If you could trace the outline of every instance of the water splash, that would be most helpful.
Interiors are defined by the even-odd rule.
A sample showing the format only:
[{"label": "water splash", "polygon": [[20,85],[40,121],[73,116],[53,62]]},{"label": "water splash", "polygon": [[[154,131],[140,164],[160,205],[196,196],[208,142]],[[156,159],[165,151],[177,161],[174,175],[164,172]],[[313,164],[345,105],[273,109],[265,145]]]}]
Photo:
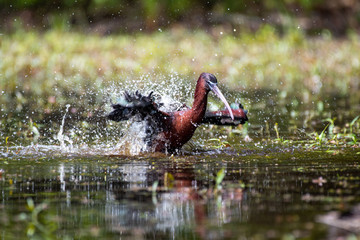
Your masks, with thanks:
[{"label": "water splash", "polygon": [[[62,122],[60,126],[60,129],[56,137],[55,136],[55,140],[58,140],[60,143],[60,149],[62,150],[66,150],[64,151],[69,152],[72,150],[73,146],[73,141],[69,137],[64,134],[64,128],[66,116],[70,107],[70,104],[67,104],[66,106],[66,110],[64,115],[62,119]],[[68,144],[64,143],[67,142]]]},{"label": "water splash", "polygon": [[[160,110],[167,112],[175,111],[181,109],[185,105],[190,107],[192,106],[194,90],[196,85],[196,82],[192,77],[190,81],[176,73],[166,76],[155,73],[153,74],[147,74],[142,76],[138,79],[127,79],[124,81],[114,82],[110,87],[105,90],[108,94],[109,102],[115,103],[123,101],[123,94],[125,91],[130,92],[134,92],[138,90],[141,94],[147,95],[152,91],[156,102],[161,104]],[[122,128],[123,135],[117,141],[116,150],[119,154],[132,155],[137,155],[143,152],[151,151],[144,140],[146,127],[145,122],[136,122],[133,120],[129,120],[131,121],[116,123],[114,125],[126,126]],[[209,102],[208,109],[214,111],[221,108],[216,97],[215,100],[210,100]],[[201,142],[204,142],[205,137],[197,135],[201,139],[197,139]],[[111,112],[110,103],[107,112]],[[230,94],[224,89],[223,89],[226,95]],[[210,99],[214,97],[210,94]]]},{"label": "water splash", "polygon": [[143,139],[146,137],[145,131],[145,127],[146,127],[144,122],[139,122],[131,121],[131,120],[127,123],[125,123],[128,127],[123,130],[124,135],[119,139],[116,145],[113,150],[109,153],[114,154],[129,155],[131,156],[138,155],[142,152],[146,152],[148,150],[146,145]]},{"label": "water splash", "polygon": [[[151,151],[144,140],[145,134],[145,122],[127,121],[118,123],[109,121],[101,123],[84,120],[77,121],[77,113],[72,111],[72,106],[67,104],[65,110],[58,128],[49,127],[48,132],[50,137],[40,138],[39,141],[30,146],[26,145],[18,146],[9,149],[9,153],[24,155],[56,155],[60,154],[83,155],[121,155],[132,156]],[[136,78],[130,76],[125,79],[108,83],[107,87],[101,86],[89,89],[86,93],[88,94],[91,90],[95,94],[104,98],[104,105],[100,107],[104,115],[99,115],[97,119],[104,119],[105,115],[111,111],[111,103],[117,103],[125,91],[132,92],[139,90],[139,92],[146,95],[153,91],[153,95],[157,103],[162,103],[161,111],[173,111],[183,107],[184,103],[188,106],[192,105],[194,89],[196,84],[193,77],[184,77],[176,73],[168,75],[163,75],[156,73],[149,73]],[[206,137],[204,132],[200,129],[194,143],[203,142]],[[210,101],[208,108],[212,105],[216,106],[217,101]],[[87,109],[88,113],[94,113],[93,109]],[[85,94],[82,98],[89,97]]]},{"label": "water splash", "polygon": [[[125,91],[134,92],[138,89],[140,93],[146,95],[151,92],[154,92],[155,101],[162,104],[159,110],[166,111],[173,111],[182,107],[185,103],[190,106],[192,101],[192,95],[195,84],[190,84],[184,79],[175,73],[169,76],[166,76],[155,74],[154,75],[148,74],[142,76],[138,79],[128,80],[115,83],[110,87],[105,90],[109,95],[109,102],[117,102],[122,101],[123,94]],[[134,120],[128,120],[130,121],[117,123],[118,125],[123,126],[122,130],[123,134],[117,144],[113,153],[129,155],[138,155],[143,152],[151,151],[144,140],[146,135],[145,132],[146,126],[145,122],[138,122]],[[108,112],[110,112],[110,107]]]},{"label": "water splash", "polygon": [[[108,94],[109,101],[115,102],[119,101],[125,91],[132,92],[139,90],[141,93],[146,95],[152,91],[154,92],[155,101],[163,103],[161,110],[164,111],[172,111],[182,106],[184,102],[191,105],[193,91],[195,84],[190,84],[187,80],[176,73],[167,76],[156,74],[146,74],[137,79],[132,79],[130,78],[119,82],[115,82],[103,91]],[[185,102],[190,99],[190,102]]]}]

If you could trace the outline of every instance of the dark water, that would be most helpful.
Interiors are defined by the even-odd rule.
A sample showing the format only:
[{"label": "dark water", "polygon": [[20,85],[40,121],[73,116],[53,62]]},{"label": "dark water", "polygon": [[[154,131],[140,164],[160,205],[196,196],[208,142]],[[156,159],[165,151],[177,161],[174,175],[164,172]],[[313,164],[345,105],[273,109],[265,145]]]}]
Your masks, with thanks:
[{"label": "dark water", "polygon": [[[335,155],[331,152],[297,149],[293,147],[269,145],[263,148],[258,148],[252,143],[245,143],[236,150],[209,151],[178,156],[171,156],[148,154],[134,157],[122,156],[63,154],[56,149],[39,151],[35,154],[9,154],[1,157],[0,192],[0,213],[1,239],[43,238],[54,239],[210,239],[250,239],[285,238],[327,239],[339,236],[360,236],[355,232],[350,232],[322,223],[324,216],[333,211],[345,212],[350,210],[360,202],[360,166],[358,149],[340,149]],[[217,173],[223,168],[225,176],[220,184],[216,184]],[[33,200],[34,208],[30,208]]]}]

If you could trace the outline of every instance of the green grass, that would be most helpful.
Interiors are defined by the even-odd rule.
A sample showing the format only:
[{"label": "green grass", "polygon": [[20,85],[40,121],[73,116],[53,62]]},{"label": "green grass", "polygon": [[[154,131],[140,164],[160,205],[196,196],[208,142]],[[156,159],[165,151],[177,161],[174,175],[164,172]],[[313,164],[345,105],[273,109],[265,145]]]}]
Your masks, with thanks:
[{"label": "green grass", "polygon": [[1,104],[6,111],[22,108],[20,106],[29,102],[50,108],[49,97],[55,96],[57,103],[64,104],[71,97],[81,97],[91,89],[102,88],[110,83],[135,78],[147,73],[158,73],[169,75],[175,72],[190,78],[196,78],[198,74],[204,71],[216,73],[221,83],[236,91],[264,88],[280,90],[283,96],[295,93],[303,98],[313,94],[330,93],[349,94],[360,80],[360,44],[356,37],[345,40],[328,39],[324,38],[310,39],[305,38],[301,31],[293,30],[281,37],[270,27],[266,26],[256,33],[246,33],[234,36],[230,33],[222,34],[213,30],[212,35],[203,31],[191,32],[181,28],[160,33],[129,35],[114,35],[103,37],[73,32],[63,32],[51,31],[43,33],[20,31],[14,34],[0,36],[0,72]]}]

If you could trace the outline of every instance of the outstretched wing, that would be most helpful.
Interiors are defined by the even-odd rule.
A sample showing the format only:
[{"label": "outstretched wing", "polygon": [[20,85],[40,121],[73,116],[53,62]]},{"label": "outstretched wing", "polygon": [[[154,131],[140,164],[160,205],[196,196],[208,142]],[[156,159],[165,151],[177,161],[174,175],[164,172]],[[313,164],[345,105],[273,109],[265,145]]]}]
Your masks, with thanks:
[{"label": "outstretched wing", "polygon": [[231,107],[234,116],[234,120],[232,120],[228,111],[226,110],[216,111],[210,112],[206,112],[204,117],[202,121],[202,124],[225,125],[223,126],[236,126],[240,124],[244,124],[248,120],[247,115],[247,110],[244,110],[243,106],[240,104],[236,104],[236,107],[233,107],[233,103]]},{"label": "outstretched wing", "polygon": [[151,92],[148,96],[144,96],[137,91],[134,93],[129,94],[128,92],[124,92],[124,98],[118,103],[112,105],[113,111],[109,114],[107,116],[108,119],[119,122],[119,121],[123,121],[128,120],[135,116],[137,121],[142,121],[149,117],[154,118],[154,120],[161,120],[164,118],[169,116],[169,114],[159,110],[160,104],[155,103],[152,96],[153,92]]},{"label": "outstretched wing", "polygon": [[152,97],[152,91],[148,96],[144,96],[137,91],[134,93],[130,94],[127,92],[124,93],[124,98],[117,104],[113,104],[112,106],[114,110],[109,114],[107,116],[108,119],[119,122],[120,121],[128,120],[131,118],[136,121],[145,123],[145,132],[144,143],[149,147],[153,147],[153,142],[156,138],[159,133],[162,132],[169,127],[168,124],[171,118],[170,114],[159,110],[160,104],[155,103]]}]

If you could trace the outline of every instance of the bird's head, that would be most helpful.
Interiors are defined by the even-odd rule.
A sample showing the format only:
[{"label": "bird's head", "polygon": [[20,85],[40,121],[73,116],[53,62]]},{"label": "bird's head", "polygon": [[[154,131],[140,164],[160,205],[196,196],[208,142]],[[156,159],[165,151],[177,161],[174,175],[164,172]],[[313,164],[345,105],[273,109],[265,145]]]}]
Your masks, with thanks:
[{"label": "bird's head", "polygon": [[227,101],[217,86],[217,79],[213,74],[207,73],[202,73],[199,77],[205,81],[205,87],[207,91],[211,91],[215,93],[214,94],[222,100],[229,112],[232,120],[234,120],[234,118],[232,110]]}]

